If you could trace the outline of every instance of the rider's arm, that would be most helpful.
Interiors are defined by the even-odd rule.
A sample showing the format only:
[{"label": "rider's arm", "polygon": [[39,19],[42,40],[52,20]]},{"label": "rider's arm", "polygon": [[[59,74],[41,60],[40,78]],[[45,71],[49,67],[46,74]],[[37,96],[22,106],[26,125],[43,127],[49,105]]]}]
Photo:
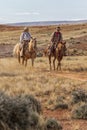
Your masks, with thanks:
[{"label": "rider's arm", "polygon": [[28,36],[29,42],[32,37],[30,33],[28,33]]},{"label": "rider's arm", "polygon": [[51,41],[53,44],[54,40],[54,33],[52,33],[51,37]]},{"label": "rider's arm", "polygon": [[23,32],[20,36],[20,42],[22,43],[24,39],[24,34]]}]

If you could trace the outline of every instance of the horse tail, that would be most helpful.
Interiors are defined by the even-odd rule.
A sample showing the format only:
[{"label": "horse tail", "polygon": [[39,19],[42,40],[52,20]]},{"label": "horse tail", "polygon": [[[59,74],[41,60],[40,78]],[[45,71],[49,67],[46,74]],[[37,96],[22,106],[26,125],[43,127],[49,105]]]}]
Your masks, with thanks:
[{"label": "horse tail", "polygon": [[13,52],[13,56],[16,56],[17,57],[20,50],[20,47],[18,42],[14,47]]}]

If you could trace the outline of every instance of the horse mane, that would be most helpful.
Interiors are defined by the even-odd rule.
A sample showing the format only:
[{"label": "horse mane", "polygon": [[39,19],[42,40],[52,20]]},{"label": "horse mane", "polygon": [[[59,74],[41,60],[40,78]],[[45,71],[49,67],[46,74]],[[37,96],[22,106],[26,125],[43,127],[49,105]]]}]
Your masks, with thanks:
[{"label": "horse mane", "polygon": [[60,50],[61,50],[63,46],[64,45],[60,42],[59,44],[58,42],[57,49]]},{"label": "horse mane", "polygon": [[36,38],[31,38],[31,39],[29,43],[29,50],[30,52],[35,50],[34,45],[36,41]]}]

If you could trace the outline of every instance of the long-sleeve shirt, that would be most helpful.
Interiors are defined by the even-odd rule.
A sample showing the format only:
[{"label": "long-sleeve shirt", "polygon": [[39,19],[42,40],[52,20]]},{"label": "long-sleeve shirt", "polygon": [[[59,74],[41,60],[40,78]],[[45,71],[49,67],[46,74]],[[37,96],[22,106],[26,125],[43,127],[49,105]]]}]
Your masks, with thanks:
[{"label": "long-sleeve shirt", "polygon": [[20,40],[21,44],[24,40],[26,41],[30,41],[31,36],[29,32],[23,32],[20,36]]},{"label": "long-sleeve shirt", "polygon": [[60,32],[55,32],[52,34],[51,41],[53,43],[57,43],[62,41],[63,40],[62,35],[62,33]]}]

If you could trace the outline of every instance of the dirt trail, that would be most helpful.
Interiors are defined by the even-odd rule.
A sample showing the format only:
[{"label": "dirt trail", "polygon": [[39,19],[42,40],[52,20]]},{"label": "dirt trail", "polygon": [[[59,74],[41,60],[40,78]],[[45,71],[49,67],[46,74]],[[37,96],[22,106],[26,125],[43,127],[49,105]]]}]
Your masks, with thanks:
[{"label": "dirt trail", "polygon": [[74,80],[72,79],[82,81],[84,81],[82,82],[87,81],[87,73],[86,72],[82,72],[78,73],[65,71],[60,71],[62,72],[51,72],[53,73],[49,72],[50,77],[51,76],[55,76],[67,78]]}]

